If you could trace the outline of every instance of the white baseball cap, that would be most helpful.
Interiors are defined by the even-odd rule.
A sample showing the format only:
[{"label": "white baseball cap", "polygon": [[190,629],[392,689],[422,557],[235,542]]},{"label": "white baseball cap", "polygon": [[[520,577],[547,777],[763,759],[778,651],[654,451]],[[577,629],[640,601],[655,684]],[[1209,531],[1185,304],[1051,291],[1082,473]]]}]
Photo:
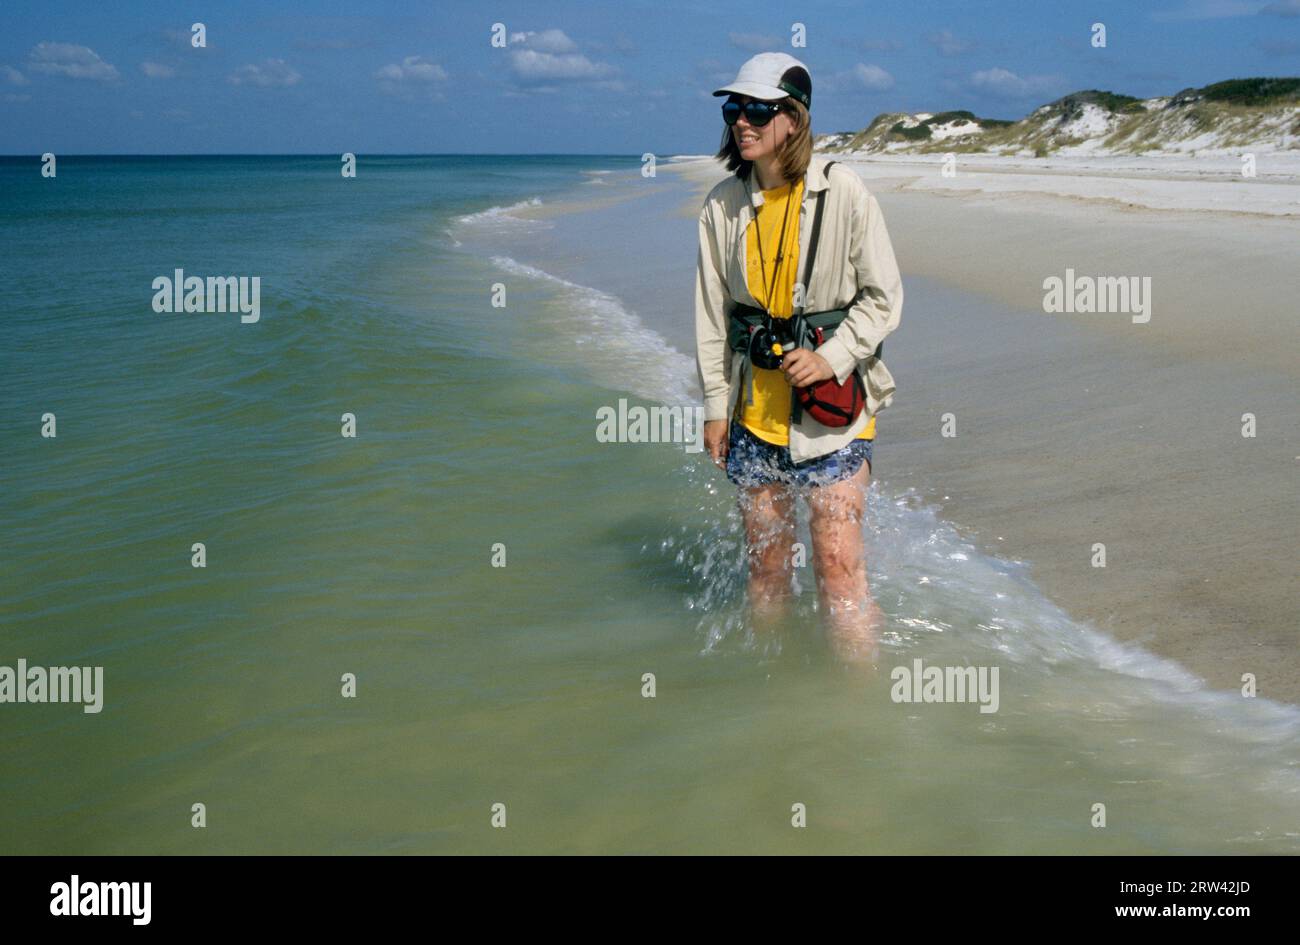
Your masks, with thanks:
[{"label": "white baseball cap", "polygon": [[788,54],[779,52],[765,52],[753,56],[742,65],[734,81],[728,85],[715,91],[712,95],[738,94],[761,100],[774,100],[790,96],[801,102],[806,108],[810,108],[812,86],[810,72],[804,64]]}]

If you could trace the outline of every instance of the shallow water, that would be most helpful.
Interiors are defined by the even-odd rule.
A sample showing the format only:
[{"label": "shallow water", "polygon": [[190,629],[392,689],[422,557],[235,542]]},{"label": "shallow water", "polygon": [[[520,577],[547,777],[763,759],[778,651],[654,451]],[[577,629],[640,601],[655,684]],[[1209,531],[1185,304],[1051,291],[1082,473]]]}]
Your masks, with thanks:
[{"label": "shallow water", "polygon": [[[849,672],[827,657],[806,569],[783,653],[764,657],[745,645],[739,520],[732,488],[704,459],[675,444],[599,443],[595,412],[618,402],[680,404],[696,396],[687,282],[651,292],[665,273],[694,266],[694,221],[677,213],[689,194],[666,173],[647,187],[633,158],[393,158],[362,161],[357,181],[340,181],[332,159],[65,160],[55,192],[23,165],[3,162],[6,225],[26,234],[3,264],[3,468],[2,664],[103,665],[106,707],[96,716],[69,705],[0,705],[0,849],[21,853],[452,852],[1293,852],[1300,847],[1300,711],[1207,689],[1180,667],[1073,622],[1028,579],[1028,565],[985,555],[890,466],[890,427],[884,420],[866,533],[872,587],[889,620],[875,672]],[[228,314],[159,315],[150,310],[150,280],[179,266],[197,274],[261,274],[263,312],[257,325]],[[968,703],[895,703],[892,669],[923,665],[998,667],[998,711]],[[43,412],[58,414],[58,439],[37,436]],[[190,567],[192,542],[207,542],[208,567]],[[338,435],[343,412],[357,415],[358,438]],[[357,698],[340,697],[342,674],[356,674]],[[807,829],[791,829],[793,804],[806,805]],[[490,827],[495,803],[506,804],[507,830]],[[202,802],[209,826],[191,828],[191,805]],[[491,306],[493,283],[506,284],[507,307]],[[1106,805],[1107,827],[1091,827],[1094,804]]]}]

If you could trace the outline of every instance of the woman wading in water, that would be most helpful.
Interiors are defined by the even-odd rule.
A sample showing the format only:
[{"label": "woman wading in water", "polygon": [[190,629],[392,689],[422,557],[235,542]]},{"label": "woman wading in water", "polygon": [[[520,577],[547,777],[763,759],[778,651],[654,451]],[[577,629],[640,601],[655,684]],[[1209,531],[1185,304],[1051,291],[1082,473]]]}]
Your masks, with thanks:
[{"label": "woman wading in water", "polygon": [[873,660],[877,629],[883,618],[868,589],[862,523],[876,430],[875,414],[891,402],[895,383],[880,357],[882,340],[899,325],[904,290],[878,202],[854,171],[812,154],[809,112],[812,87],[809,69],[786,53],[762,53],[745,62],[733,83],[713,93],[728,96],[722,108],[726,128],[718,157],[733,174],[711,190],[700,213],[696,308],[697,357],[705,405],[704,442],[711,458],[737,486],[746,535],[751,623],[761,644],[770,643],[791,596],[796,494],[807,498],[820,607],[827,615],[830,643],[840,659]]}]

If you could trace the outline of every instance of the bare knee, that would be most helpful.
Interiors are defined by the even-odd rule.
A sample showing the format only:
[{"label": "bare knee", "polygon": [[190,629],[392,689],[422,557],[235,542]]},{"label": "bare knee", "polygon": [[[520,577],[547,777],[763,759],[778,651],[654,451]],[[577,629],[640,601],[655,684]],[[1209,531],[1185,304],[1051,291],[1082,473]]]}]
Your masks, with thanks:
[{"label": "bare knee", "polygon": [[839,593],[854,591],[865,575],[865,555],[862,534],[862,508],[851,502],[825,504],[821,509],[814,510],[810,525],[813,536],[815,565],[819,584],[827,591]]},{"label": "bare knee", "polygon": [[754,490],[742,496],[741,508],[746,534],[746,550],[751,581],[772,584],[788,579],[791,564],[790,559],[795,535],[792,499],[782,491],[769,487]]}]

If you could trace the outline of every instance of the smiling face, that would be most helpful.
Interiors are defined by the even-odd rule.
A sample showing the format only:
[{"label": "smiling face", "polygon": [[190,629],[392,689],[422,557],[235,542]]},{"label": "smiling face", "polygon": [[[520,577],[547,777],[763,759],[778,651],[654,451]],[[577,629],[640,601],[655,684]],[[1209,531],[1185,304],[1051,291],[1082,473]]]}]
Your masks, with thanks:
[{"label": "smiling face", "polygon": [[[794,123],[788,111],[783,108],[772,120],[762,127],[751,126],[743,112],[732,127],[731,132],[743,159],[747,161],[754,162],[773,156],[793,130]],[[742,104],[750,100],[748,96],[733,95],[732,99]]]}]

